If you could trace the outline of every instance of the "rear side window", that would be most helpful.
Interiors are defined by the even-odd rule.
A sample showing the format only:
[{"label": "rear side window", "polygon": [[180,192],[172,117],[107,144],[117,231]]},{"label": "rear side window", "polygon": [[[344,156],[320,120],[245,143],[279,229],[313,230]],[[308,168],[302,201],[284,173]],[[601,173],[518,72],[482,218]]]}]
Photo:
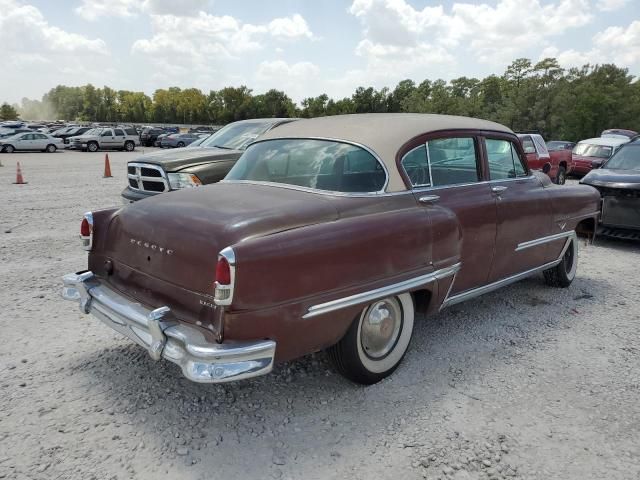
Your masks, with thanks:
[{"label": "rear side window", "polygon": [[137,131],[133,128],[129,128],[125,129],[126,134],[129,135],[137,136],[138,135]]},{"label": "rear side window", "polygon": [[492,180],[512,178],[526,176],[526,172],[522,164],[517,151],[513,143],[507,140],[491,139],[485,139],[490,176]]},{"label": "rear side window", "polygon": [[430,165],[431,179],[432,186],[443,186],[477,182],[479,179],[477,159],[474,139],[471,137],[456,137],[454,138],[446,138],[431,140],[426,145],[428,160]]},{"label": "rear side window", "polygon": [[124,131],[121,129],[115,129],[115,135],[118,136],[124,136]]}]

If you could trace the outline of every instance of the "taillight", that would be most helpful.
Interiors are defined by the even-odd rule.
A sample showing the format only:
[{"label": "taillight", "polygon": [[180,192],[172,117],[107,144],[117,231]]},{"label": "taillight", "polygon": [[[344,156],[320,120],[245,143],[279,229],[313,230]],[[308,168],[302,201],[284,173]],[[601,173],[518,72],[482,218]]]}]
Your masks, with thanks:
[{"label": "taillight", "polygon": [[81,223],[80,232],[80,236],[82,243],[83,248],[88,251],[92,249],[93,231],[93,217],[91,211],[84,214],[83,219]]},{"label": "taillight", "polygon": [[214,297],[215,304],[223,306],[230,305],[233,299],[233,295],[235,280],[235,254],[232,248],[227,247],[219,253],[216,267],[214,288],[215,286]]}]

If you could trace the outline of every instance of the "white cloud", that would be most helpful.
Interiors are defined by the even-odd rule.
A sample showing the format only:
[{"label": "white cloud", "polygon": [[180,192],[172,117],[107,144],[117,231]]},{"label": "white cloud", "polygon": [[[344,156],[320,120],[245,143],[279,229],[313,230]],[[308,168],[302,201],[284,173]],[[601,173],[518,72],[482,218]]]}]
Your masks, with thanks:
[{"label": "white cloud", "polygon": [[269,33],[275,37],[292,38],[303,37],[312,38],[313,36],[305,19],[300,14],[295,14],[290,17],[277,18],[268,23],[268,27]]},{"label": "white cloud", "polygon": [[539,0],[500,0],[493,6],[489,4],[454,3],[448,13],[441,6],[416,9],[404,0],[354,0],[348,12],[359,18],[363,26],[363,39],[356,51],[361,54],[367,50],[370,62],[385,55],[395,47],[395,52],[406,57],[418,52],[431,52],[436,49],[435,58],[451,60],[447,50],[456,47],[461,48],[481,62],[499,64],[511,60],[525,49],[536,46],[549,37],[563,34],[569,29],[584,26],[592,20],[588,0],[560,0],[542,5]]},{"label": "white cloud", "polygon": [[277,60],[273,61],[263,61],[258,67],[256,74],[256,82],[255,87],[260,91],[265,91],[272,88],[283,90],[296,101],[313,94],[309,90],[310,84],[315,83],[320,73],[319,67],[310,62],[301,62],[290,64],[282,60]]},{"label": "white cloud", "polygon": [[636,20],[626,27],[612,26],[596,34],[592,39],[591,47],[583,51],[578,51],[574,49],[561,50],[556,47],[549,47],[542,51],[541,57],[555,57],[563,67],[579,67],[588,63],[593,64],[614,63],[621,67],[640,67],[640,21]]},{"label": "white cloud", "polygon": [[595,4],[598,10],[607,12],[610,11],[614,11],[623,8],[627,4],[629,0],[600,0]]},{"label": "white cloud", "polygon": [[209,2],[208,0],[182,0],[178,1],[172,0],[111,0],[106,2],[103,0],[82,0],[81,4],[74,11],[83,18],[92,21],[102,17],[132,17],[142,13],[157,15],[191,16],[196,15],[201,11],[205,10]]}]

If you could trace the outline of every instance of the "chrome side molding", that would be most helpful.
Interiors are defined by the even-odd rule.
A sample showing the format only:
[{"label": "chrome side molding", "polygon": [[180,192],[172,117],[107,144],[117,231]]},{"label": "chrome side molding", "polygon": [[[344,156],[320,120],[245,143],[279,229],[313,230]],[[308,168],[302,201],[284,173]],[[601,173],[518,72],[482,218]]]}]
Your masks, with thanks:
[{"label": "chrome side molding", "polygon": [[552,261],[538,267],[510,276],[487,285],[459,293],[453,296],[446,298],[439,310],[441,310],[447,307],[490,292],[523,279],[534,274],[556,266],[561,262],[572,240],[577,241],[577,236],[575,231],[565,232],[565,236],[560,238],[567,238],[558,258]]},{"label": "chrome side molding", "polygon": [[575,231],[571,230],[552,235],[543,237],[518,244],[515,250],[516,252],[524,250],[533,247],[541,245],[548,243],[565,238],[571,237],[576,235]]},{"label": "chrome side molding", "polygon": [[440,279],[454,275],[460,269],[461,263],[456,263],[454,265],[423,275],[383,287],[327,302],[309,307],[307,313],[302,317],[305,319],[313,317],[367,302],[408,291]]}]

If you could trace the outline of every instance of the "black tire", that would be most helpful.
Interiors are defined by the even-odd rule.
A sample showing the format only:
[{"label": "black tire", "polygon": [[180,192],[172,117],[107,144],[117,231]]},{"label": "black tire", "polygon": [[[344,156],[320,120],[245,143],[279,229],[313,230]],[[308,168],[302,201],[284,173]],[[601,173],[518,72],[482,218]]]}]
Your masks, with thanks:
[{"label": "black tire", "polygon": [[182,142],[178,142],[177,146],[178,148],[182,148],[186,146],[185,145],[184,142],[180,141]]},{"label": "black tire", "polygon": [[55,153],[57,149],[58,148],[54,145],[52,144],[48,144],[45,150],[48,153]]},{"label": "black tire", "polygon": [[4,152],[7,153],[12,153],[15,151],[15,147],[12,145],[5,145],[3,149]]},{"label": "black tire", "polygon": [[573,238],[562,259],[558,265],[543,272],[545,281],[549,286],[561,288],[567,288],[573,281],[576,275],[578,259],[578,242],[576,238]]},{"label": "black tire", "polygon": [[564,185],[566,182],[566,178],[567,176],[565,167],[560,166],[556,178],[556,184],[560,185]]},{"label": "black tire", "polygon": [[87,150],[90,152],[97,152],[99,148],[97,142],[89,142],[87,145]]},{"label": "black tire", "polygon": [[135,149],[135,145],[134,142],[130,141],[126,141],[124,145],[124,150],[128,152],[130,152],[134,150]]},{"label": "black tire", "polygon": [[329,358],[337,371],[342,375],[353,382],[365,385],[370,385],[378,382],[393,373],[401,362],[407,350],[412,336],[414,321],[414,305],[412,296],[408,293],[398,295],[379,300],[365,307],[352,323],[343,338],[335,345],[328,349]]}]

